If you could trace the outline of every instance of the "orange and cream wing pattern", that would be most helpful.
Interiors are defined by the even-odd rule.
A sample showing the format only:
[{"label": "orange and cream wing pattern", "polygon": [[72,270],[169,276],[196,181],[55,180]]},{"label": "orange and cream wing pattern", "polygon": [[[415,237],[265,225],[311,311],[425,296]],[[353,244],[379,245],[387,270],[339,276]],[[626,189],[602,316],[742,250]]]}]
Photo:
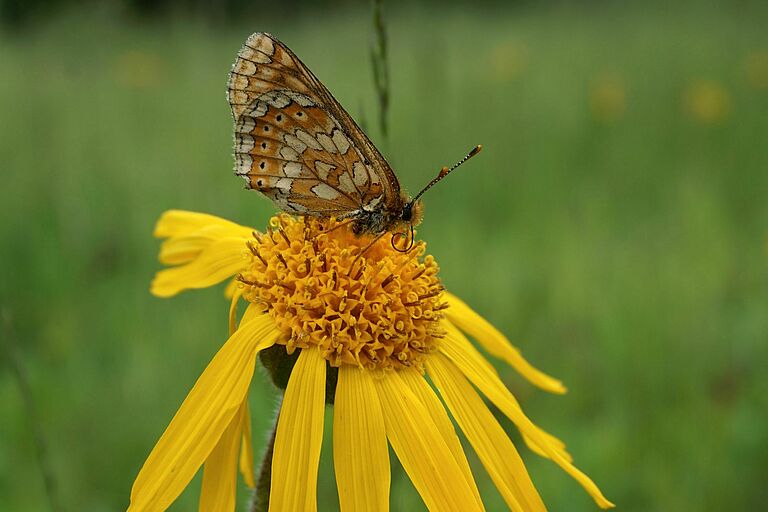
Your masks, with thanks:
[{"label": "orange and cream wing pattern", "polygon": [[256,33],[250,36],[239,53],[229,77],[228,96],[235,123],[235,173],[246,180],[248,188],[256,189],[271,199],[283,211],[301,215],[345,217],[367,209],[395,207],[401,202],[399,184],[391,169],[367,137],[321,83],[288,48],[268,34]]}]

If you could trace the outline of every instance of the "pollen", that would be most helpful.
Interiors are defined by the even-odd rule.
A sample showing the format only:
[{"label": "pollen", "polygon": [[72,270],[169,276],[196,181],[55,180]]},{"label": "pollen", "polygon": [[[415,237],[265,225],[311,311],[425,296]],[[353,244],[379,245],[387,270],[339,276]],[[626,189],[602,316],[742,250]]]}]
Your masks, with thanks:
[{"label": "pollen", "polygon": [[333,368],[346,364],[369,369],[399,369],[409,367],[422,368],[426,356],[436,349],[444,333],[439,324],[447,305],[442,299],[443,286],[437,276],[439,268],[433,257],[425,254],[425,244],[418,241],[408,253],[393,248],[391,233],[380,237],[354,235],[348,222],[281,215],[271,218],[267,233],[253,233],[253,239],[248,242],[250,265],[238,278],[245,299],[264,308],[284,334],[279,341],[290,355],[294,350],[316,346]]}]

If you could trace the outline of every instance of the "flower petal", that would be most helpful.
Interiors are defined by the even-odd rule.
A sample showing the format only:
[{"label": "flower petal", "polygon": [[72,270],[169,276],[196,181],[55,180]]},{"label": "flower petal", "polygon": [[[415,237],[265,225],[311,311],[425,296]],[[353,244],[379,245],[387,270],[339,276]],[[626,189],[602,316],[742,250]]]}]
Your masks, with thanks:
[{"label": "flower petal", "polygon": [[463,448],[444,406],[423,376],[416,372],[406,371],[399,374],[405,382],[421,401],[440,432],[444,440],[451,451],[456,462],[461,469],[467,483],[472,490],[478,506],[482,508],[483,504]]},{"label": "flower petal", "polygon": [[247,395],[244,404],[245,410],[242,419],[242,439],[239,463],[239,468],[245,482],[252,489],[256,487],[255,479],[254,458],[252,440],[252,432],[249,405]]},{"label": "flower petal", "polygon": [[297,511],[312,512],[317,510],[317,477],[324,423],[326,362],[316,348],[303,348],[289,378],[278,420],[272,466],[269,512],[292,512]]},{"label": "flower petal", "polygon": [[[448,341],[441,346],[441,351],[449,357],[452,350],[459,350],[454,356],[467,358],[480,370],[494,375],[499,382],[498,374],[491,364],[479,353],[465,336],[451,322],[443,322],[443,326],[449,335]],[[559,439],[534,425],[539,438],[543,439],[564,458],[571,463],[573,457],[567,452],[565,444]],[[521,430],[521,434],[525,442],[534,452],[543,457],[550,458],[547,454],[525,431]],[[522,409],[514,396],[501,384],[511,403],[522,413]]]},{"label": "flower petal", "polygon": [[204,463],[203,477],[199,508],[199,512],[234,511],[236,500],[236,463],[241,442],[243,416],[247,408],[247,396],[235,415]]},{"label": "flower petal", "polygon": [[484,509],[476,501],[474,495],[452,453],[424,405],[400,376],[401,372],[414,370],[390,371],[374,377],[374,381],[384,416],[389,441],[407,473],[430,511],[434,512],[459,510],[465,512]]},{"label": "flower petal", "polygon": [[348,365],[342,365],[339,370],[334,406],[333,434],[334,462],[341,512],[365,511],[370,512],[389,512],[390,471],[389,456],[384,418],[377,396],[372,375],[369,371]]},{"label": "flower petal", "polygon": [[216,226],[224,230],[229,230],[231,236],[245,232],[242,236],[249,236],[251,228],[246,227],[213,215],[183,210],[168,210],[162,214],[155,227],[154,236],[158,238],[181,237],[195,232],[201,229],[212,226]]},{"label": "flower petal", "polygon": [[447,318],[458,327],[474,338],[490,353],[508,363],[533,384],[547,391],[561,394],[567,392],[562,382],[542,372],[531,365],[500,331],[474,311],[456,296],[446,292],[444,296],[449,305],[446,311]]},{"label": "flower petal", "polygon": [[236,331],[237,327],[237,308],[239,301],[242,294],[242,289],[237,288],[230,299],[231,301],[228,319],[229,330],[230,336]]},{"label": "flower petal", "polygon": [[151,286],[151,292],[155,295],[161,297],[170,297],[184,290],[208,287],[218,283],[232,276],[245,269],[249,261],[247,257],[249,253],[245,243],[245,239],[229,237],[218,240],[204,249],[197,258],[185,265],[162,270],[156,274]]},{"label": "flower petal", "polygon": [[239,236],[221,232],[223,231],[215,227],[207,227],[191,235],[180,237],[174,237],[164,241],[161,245],[158,258],[160,262],[166,265],[178,265],[187,263],[193,260],[200,255],[200,253],[213,243],[224,238],[239,238],[243,240],[248,240],[248,236]]},{"label": "flower petal", "polygon": [[440,351],[448,357],[470,381],[514,423],[522,433],[538,446],[542,452],[581,484],[601,508],[609,508],[615,505],[604,497],[598,488],[590,478],[572,465],[567,455],[552,441],[553,437],[547,435],[526,417],[515,398],[504,385],[488,363],[456,328],[448,322],[443,322],[448,334],[440,346]]},{"label": "flower petal", "polygon": [[442,354],[434,354],[427,362],[429,374],[450,409],[453,416],[471,444],[509,507],[518,511],[544,511],[546,508],[531,480],[523,462],[513,444],[479,395],[458,369]]},{"label": "flower petal", "polygon": [[242,283],[236,279],[232,279],[225,287],[224,294],[225,298],[230,299],[234,296],[238,289],[242,287]]},{"label": "flower petal", "polygon": [[133,485],[129,511],[165,510],[182,491],[211,452],[243,402],[254,371],[257,352],[272,345],[279,334],[275,329],[272,319],[266,314],[244,325],[225,343],[203,372],[146,460]]}]

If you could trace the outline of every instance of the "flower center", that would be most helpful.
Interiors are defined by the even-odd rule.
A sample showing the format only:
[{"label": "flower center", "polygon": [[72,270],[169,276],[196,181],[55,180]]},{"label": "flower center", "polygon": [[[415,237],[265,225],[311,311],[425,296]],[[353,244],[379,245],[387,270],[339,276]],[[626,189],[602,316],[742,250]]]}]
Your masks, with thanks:
[{"label": "flower center", "polygon": [[407,254],[392,248],[391,235],[356,237],[345,222],[292,217],[282,214],[272,218],[266,234],[254,233],[254,239],[248,243],[251,255],[249,268],[238,277],[243,285],[243,297],[252,303],[264,306],[285,336],[279,343],[284,344],[289,355],[297,348],[317,347],[333,367],[348,364],[369,368],[421,367],[425,356],[433,350],[444,334],[438,323],[447,304],[439,299],[443,288],[436,275],[439,269],[433,257],[424,255],[425,243],[419,242]]}]

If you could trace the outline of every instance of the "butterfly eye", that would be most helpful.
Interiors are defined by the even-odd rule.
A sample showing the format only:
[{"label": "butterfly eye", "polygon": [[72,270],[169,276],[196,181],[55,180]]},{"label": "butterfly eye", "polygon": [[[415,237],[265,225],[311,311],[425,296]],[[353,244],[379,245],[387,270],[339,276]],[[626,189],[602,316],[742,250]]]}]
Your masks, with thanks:
[{"label": "butterfly eye", "polygon": [[402,220],[408,222],[411,220],[412,216],[412,203],[407,203],[403,209],[402,215],[401,216]]}]

